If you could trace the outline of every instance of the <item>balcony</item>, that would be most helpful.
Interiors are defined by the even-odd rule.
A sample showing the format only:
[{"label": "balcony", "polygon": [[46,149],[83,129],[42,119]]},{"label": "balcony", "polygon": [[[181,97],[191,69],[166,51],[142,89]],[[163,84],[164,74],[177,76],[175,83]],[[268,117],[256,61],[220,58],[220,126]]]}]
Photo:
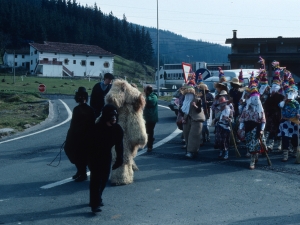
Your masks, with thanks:
[{"label": "balcony", "polygon": [[55,61],[43,60],[39,60],[39,64],[48,65],[62,65],[62,61]]}]

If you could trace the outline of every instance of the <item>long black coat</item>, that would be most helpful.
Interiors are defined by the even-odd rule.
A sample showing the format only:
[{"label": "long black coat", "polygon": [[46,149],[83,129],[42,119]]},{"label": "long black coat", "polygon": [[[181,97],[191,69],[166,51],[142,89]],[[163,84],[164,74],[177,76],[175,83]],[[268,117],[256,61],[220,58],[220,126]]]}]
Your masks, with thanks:
[{"label": "long black coat", "polygon": [[80,104],[73,109],[73,113],[71,122],[70,127],[67,134],[66,141],[64,149],[71,163],[75,164],[82,163],[87,163],[89,138],[91,130],[95,123],[95,116],[94,111],[89,105],[85,104]]},{"label": "long black coat", "polygon": [[95,84],[92,90],[91,96],[90,99],[90,106],[94,109],[95,113],[96,118],[97,117],[99,116],[101,111],[105,104],[105,97],[107,93],[108,93],[111,88],[112,85],[110,83],[104,91],[102,90],[101,85],[102,84],[98,83],[96,84]]}]

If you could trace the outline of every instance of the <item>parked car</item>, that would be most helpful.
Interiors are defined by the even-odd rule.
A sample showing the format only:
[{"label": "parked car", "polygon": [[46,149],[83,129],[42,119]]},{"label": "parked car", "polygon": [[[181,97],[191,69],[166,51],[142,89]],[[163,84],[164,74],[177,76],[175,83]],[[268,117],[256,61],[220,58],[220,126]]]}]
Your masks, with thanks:
[{"label": "parked car", "polygon": [[179,99],[178,99],[180,95],[180,90],[178,89],[173,95],[173,97],[170,102],[169,107],[172,111],[174,111],[176,116],[177,116],[179,108]]}]

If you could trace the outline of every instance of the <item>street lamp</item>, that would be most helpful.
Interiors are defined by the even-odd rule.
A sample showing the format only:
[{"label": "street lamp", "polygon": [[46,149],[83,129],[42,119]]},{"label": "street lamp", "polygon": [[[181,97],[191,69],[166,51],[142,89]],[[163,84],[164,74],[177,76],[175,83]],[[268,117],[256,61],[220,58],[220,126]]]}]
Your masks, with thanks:
[{"label": "street lamp", "polygon": [[189,64],[190,62],[190,58],[194,56],[193,55],[189,56],[190,55],[187,55]]},{"label": "street lamp", "polygon": [[159,27],[158,12],[158,0],[157,1],[157,93],[159,97],[160,90],[160,86],[159,88],[160,83],[159,70],[160,66],[159,68]]}]

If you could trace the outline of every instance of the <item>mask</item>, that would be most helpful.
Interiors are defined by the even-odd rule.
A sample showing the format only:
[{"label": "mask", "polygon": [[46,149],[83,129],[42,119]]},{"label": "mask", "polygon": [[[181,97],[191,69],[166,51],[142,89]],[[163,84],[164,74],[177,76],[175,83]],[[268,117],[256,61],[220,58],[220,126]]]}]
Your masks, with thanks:
[{"label": "mask", "polygon": [[273,84],[271,88],[271,93],[276,92],[278,92],[280,90],[280,86],[276,84]]},{"label": "mask", "polygon": [[260,104],[260,100],[259,96],[252,96],[250,102],[252,105],[256,106]]},{"label": "mask", "polygon": [[117,118],[117,112],[118,111],[114,110],[110,113],[110,119],[109,121],[112,125],[113,124],[116,122]]},{"label": "mask", "polygon": [[291,91],[287,93],[287,99],[294,99],[295,97],[295,93],[292,91]]}]

